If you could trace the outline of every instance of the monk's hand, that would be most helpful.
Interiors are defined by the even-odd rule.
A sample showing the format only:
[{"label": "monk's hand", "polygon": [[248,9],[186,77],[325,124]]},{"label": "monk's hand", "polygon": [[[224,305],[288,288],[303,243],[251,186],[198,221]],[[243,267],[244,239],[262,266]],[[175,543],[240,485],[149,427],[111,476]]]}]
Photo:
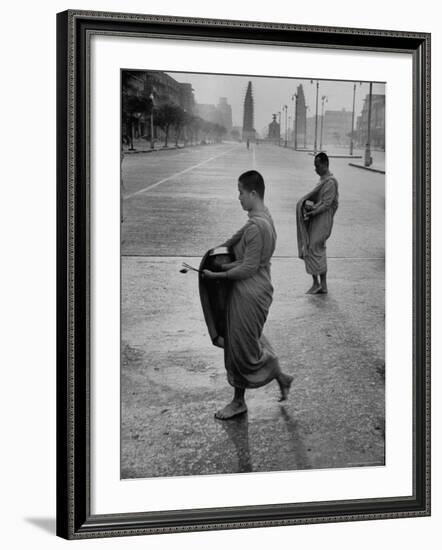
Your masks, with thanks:
[{"label": "monk's hand", "polygon": [[218,278],[218,274],[214,272],[207,269],[204,269],[203,272],[203,277],[209,279],[214,279]]}]

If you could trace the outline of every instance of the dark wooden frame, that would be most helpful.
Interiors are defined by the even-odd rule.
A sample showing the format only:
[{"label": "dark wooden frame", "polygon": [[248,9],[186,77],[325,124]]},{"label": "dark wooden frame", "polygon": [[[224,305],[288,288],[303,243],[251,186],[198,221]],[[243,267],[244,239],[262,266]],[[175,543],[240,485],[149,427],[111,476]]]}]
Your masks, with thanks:
[{"label": "dark wooden frame", "polygon": [[[271,23],[215,20],[68,10],[57,14],[57,317],[57,535],[68,539],[268,526],[422,516],[430,515],[430,34],[423,33],[306,26]],[[148,512],[90,515],[89,440],[90,399],[89,390],[89,330],[89,228],[88,119],[88,79],[89,41],[93,34],[167,37],[181,40],[185,39],[263,44],[406,53],[412,54],[413,63],[413,411],[413,485],[413,496],[325,502]]]}]

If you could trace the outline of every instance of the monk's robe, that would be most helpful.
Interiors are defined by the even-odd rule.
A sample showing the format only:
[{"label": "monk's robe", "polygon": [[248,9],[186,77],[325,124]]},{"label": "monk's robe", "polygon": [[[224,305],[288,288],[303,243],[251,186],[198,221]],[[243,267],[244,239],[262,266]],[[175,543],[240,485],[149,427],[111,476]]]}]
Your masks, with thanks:
[{"label": "monk's robe", "polygon": [[226,331],[224,346],[224,358],[228,381],[233,386],[239,388],[256,388],[267,384],[280,373],[278,359],[269,342],[263,335],[263,329],[273,297],[273,287],[271,282],[270,261],[276,245],[276,231],[268,209],[263,212],[249,215],[249,221],[231,238],[222,245],[232,249],[236,260],[227,272],[227,278],[232,282],[227,305]]},{"label": "monk's robe", "polygon": [[[320,275],[327,272],[326,242],[332,231],[334,216],[338,206],[338,185],[337,181],[331,173],[329,175],[321,177],[319,183],[314,189],[299,200],[296,207],[298,252],[299,258],[304,259],[307,273],[313,275]],[[316,213],[305,220],[304,215],[305,201],[310,201],[314,202],[313,209]]]}]

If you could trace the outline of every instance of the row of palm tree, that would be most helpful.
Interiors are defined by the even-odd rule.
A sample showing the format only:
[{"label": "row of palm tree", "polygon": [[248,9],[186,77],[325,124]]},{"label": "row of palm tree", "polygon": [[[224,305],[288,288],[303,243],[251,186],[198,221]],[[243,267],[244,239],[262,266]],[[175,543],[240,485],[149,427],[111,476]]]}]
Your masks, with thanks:
[{"label": "row of palm tree", "polygon": [[148,122],[153,114],[153,123],[163,131],[165,143],[164,146],[168,146],[170,136],[173,130],[175,141],[175,145],[178,146],[178,142],[183,138],[184,142],[192,145],[196,143],[220,142],[226,133],[226,129],[222,125],[204,120],[200,117],[188,112],[180,106],[172,103],[164,103],[158,106],[154,105],[154,101],[153,97],[142,96],[123,94],[122,109],[122,113],[126,128],[126,139],[132,150],[135,129],[142,117]]}]

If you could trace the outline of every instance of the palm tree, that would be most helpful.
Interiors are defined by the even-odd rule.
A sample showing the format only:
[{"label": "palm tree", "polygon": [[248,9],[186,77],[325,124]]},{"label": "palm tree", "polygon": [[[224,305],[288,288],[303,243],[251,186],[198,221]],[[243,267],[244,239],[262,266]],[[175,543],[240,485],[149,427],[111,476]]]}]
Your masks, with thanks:
[{"label": "palm tree", "polygon": [[159,106],[155,113],[155,120],[157,125],[162,129],[165,134],[165,147],[168,147],[168,140],[170,128],[176,124],[176,122],[181,115],[180,112],[181,108],[179,106],[172,104],[164,104]]},{"label": "palm tree", "polygon": [[178,147],[178,142],[187,119],[186,115],[187,115],[186,111],[182,108],[176,105],[174,121],[173,122],[173,126],[175,130],[175,146]]}]

